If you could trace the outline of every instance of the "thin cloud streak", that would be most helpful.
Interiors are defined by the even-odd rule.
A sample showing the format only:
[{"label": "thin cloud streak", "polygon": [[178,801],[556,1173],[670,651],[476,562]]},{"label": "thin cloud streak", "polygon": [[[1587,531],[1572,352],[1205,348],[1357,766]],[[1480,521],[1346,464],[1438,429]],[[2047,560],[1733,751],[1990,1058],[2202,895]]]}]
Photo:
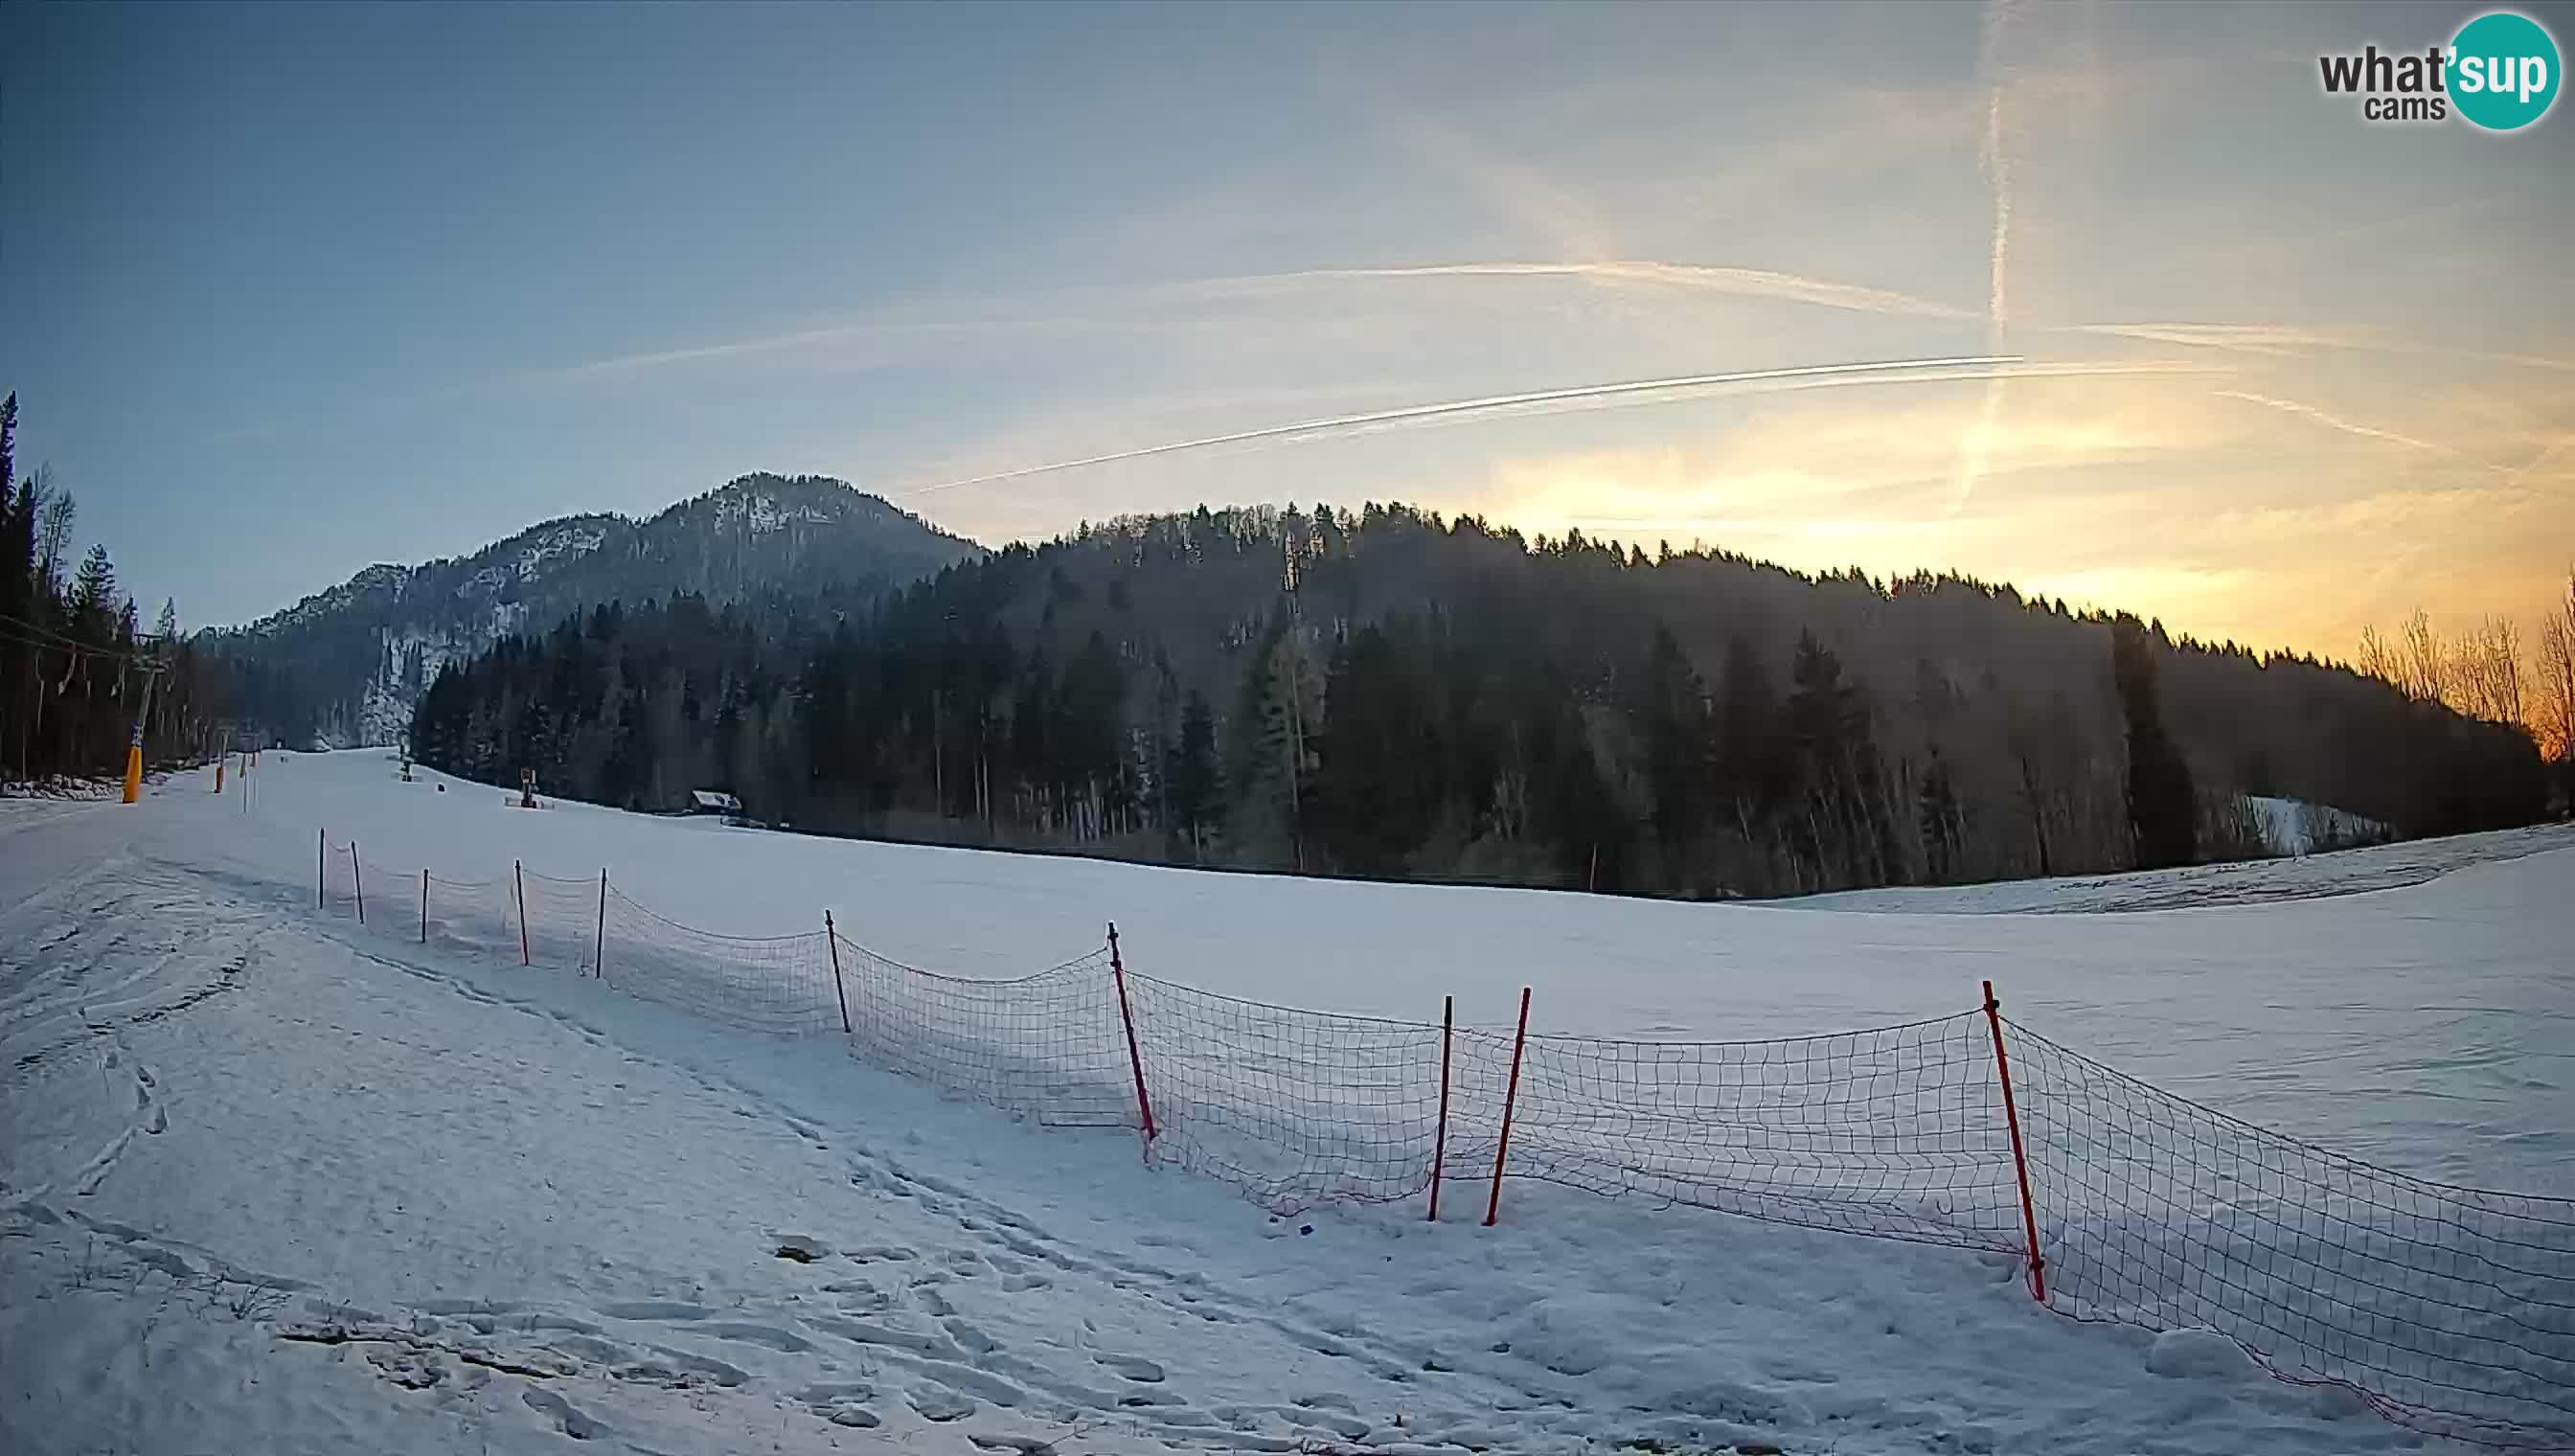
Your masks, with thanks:
[{"label": "thin cloud streak", "polygon": [[2310,405],[2249,392],[2231,390],[2214,392],[2218,397],[2252,403],[2296,416],[2353,436],[2379,440],[2418,450],[2436,450],[2431,443],[2397,433],[2351,422]]},{"label": "thin cloud streak", "polygon": [[2108,336],[2216,350],[2282,356],[2337,350],[2452,358],[2560,372],[2575,372],[2575,361],[2524,354],[2467,349],[2415,340],[2385,339],[2359,333],[2309,329],[2283,325],[2179,322],[2134,322],[2058,326],[2053,332]]},{"label": "thin cloud streak", "polygon": [[1213,283],[1251,283],[1459,277],[1566,278],[1612,284],[1654,286],[1794,302],[1848,311],[1956,321],[1974,320],[1978,314],[1904,293],[1767,270],[1631,259],[1594,262],[1471,262],[1407,266],[1314,269]]},{"label": "thin cloud streak", "polygon": [[2368,348],[2366,342],[2350,336],[2283,325],[2182,322],[2147,322],[2067,325],[2057,331],[2278,357],[2288,357],[2320,349]]},{"label": "thin cloud streak", "polygon": [[[1595,262],[1543,261],[1467,262],[1296,270],[1266,274],[1222,275],[1121,289],[1076,289],[1030,296],[1056,306],[1085,303],[1119,313],[1168,305],[1265,298],[1299,285],[1315,283],[1480,278],[1568,279],[1615,286],[1663,288],[1798,303],[1844,311],[1949,321],[1975,321],[1978,313],[1895,291],[1761,269],[1630,259]],[[815,326],[730,341],[629,354],[523,373],[519,378],[568,381],[773,354],[814,346],[896,335],[1078,326],[1083,320],[1051,312],[1041,317],[881,318]]]},{"label": "thin cloud streak", "polygon": [[1128,288],[1073,289],[1027,296],[1046,312],[938,318],[893,316],[793,329],[770,335],[625,355],[523,373],[515,379],[574,381],[763,356],[859,340],[1137,325],[1144,311],[1181,305],[1264,299],[1312,284],[1488,279],[1564,280],[1615,288],[1664,290],[1803,304],[1837,311],[1955,323],[1985,323],[1988,352],[2000,349],[2005,325],[2019,324],[2052,334],[2103,337],[2277,358],[2340,351],[2443,357],[2575,373],[2575,360],[2460,348],[2418,340],[2377,338],[2366,333],[2257,322],[2151,320],[2032,325],[2015,319],[2010,281],[2013,186],[2005,94],[2011,84],[1999,78],[1988,94],[1979,159],[1993,193],[1993,219],[1988,241],[1988,295],[1981,311],[1894,290],[1772,270],[1636,258],[1598,261],[1514,260],[1323,268],[1188,279]]},{"label": "thin cloud streak", "polygon": [[1426,404],[1261,428],[1055,462],[909,488],[897,494],[917,496],[1101,465],[1241,443],[1358,430],[1397,422],[1496,412],[1535,405],[1766,381],[1808,378],[1863,378],[1867,376],[2022,363],[2016,356],[1971,356],[1933,359],[1845,363],[1631,381]]},{"label": "thin cloud streak", "polygon": [[2028,363],[2022,356],[1969,356],[1961,357],[1817,365],[1612,383],[1427,404],[1274,426],[1172,442],[893,490],[889,496],[914,497],[1110,464],[1246,443],[1326,439],[1369,433],[1396,425],[1525,411],[1550,406],[1586,407],[1623,398],[1746,387],[1763,391],[1897,384],[1970,382],[2006,378],[2191,374],[2212,372],[2206,367],[2182,361]]},{"label": "thin cloud streak", "polygon": [[2529,461],[2509,474],[2506,481],[2507,485],[2517,487],[2525,479],[2575,445],[2575,432],[2561,436],[2543,449]]},{"label": "thin cloud streak", "polygon": [[[1999,351],[2008,314],[2008,264],[2011,217],[2010,168],[2006,150],[2003,112],[2008,83],[2001,66],[2001,37],[2009,16],[2009,0],[1990,0],[1982,14],[1980,42],[1982,68],[1990,79],[1978,160],[1991,194],[1992,216],[1988,253],[1989,288],[1986,321],[1986,346],[1989,352]],[[1964,443],[1955,483],[1945,513],[1954,518],[1966,507],[1984,470],[2001,408],[2005,384],[1999,376],[1987,384],[1978,421]]]}]

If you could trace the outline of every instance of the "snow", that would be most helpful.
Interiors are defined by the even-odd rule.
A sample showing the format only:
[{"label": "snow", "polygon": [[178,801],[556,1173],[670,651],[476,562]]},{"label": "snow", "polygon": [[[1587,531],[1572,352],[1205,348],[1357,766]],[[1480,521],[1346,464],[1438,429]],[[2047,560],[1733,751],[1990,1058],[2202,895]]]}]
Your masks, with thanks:
[{"label": "snow", "polygon": [[2147,1348],[2146,1365],[2152,1373],[2169,1377],[2237,1381],[2258,1378],[2258,1368],[2235,1342],[2214,1331],[2200,1328],[2179,1328],[2160,1332]]},{"label": "snow", "polygon": [[2284,797],[2249,795],[2242,800],[2257,818],[2266,846],[2276,853],[2299,856],[2389,837],[2392,831],[2383,822],[2328,805]]},{"label": "snow", "polygon": [[[521,858],[531,869],[581,879],[608,867],[617,889],[670,918],[723,934],[774,935],[816,928],[828,908],[849,937],[900,961],[962,975],[1017,975],[1099,946],[1107,921],[1119,923],[1129,965],[1151,975],[1255,999],[1435,1023],[1442,994],[1456,995],[1460,1023],[1508,1024],[1520,985],[1533,985],[1532,1030],[1650,1039],[1745,1039],[1911,1020],[1977,1006],[1980,979],[1993,978],[2008,1014],[2085,1053],[2241,1116],[2430,1178],[2575,1195],[2575,1078],[2568,1069],[2574,854],[2575,824],[2182,871],[1830,896],[1767,904],[1662,902],[1547,892],[1225,874],[1088,859],[850,841],[619,812],[553,799],[544,814],[500,810],[501,791],[428,773],[399,785],[389,750],[264,758],[259,803],[268,819],[359,841],[372,861],[486,880]],[[2150,913],[1953,913],[2141,901],[2172,908]],[[1925,912],[1841,914],[1850,901],[1919,904]],[[286,863],[309,870],[309,838]]]},{"label": "snow", "polygon": [[[726,1030],[585,979],[386,941],[309,908],[314,826],[362,842],[368,860],[487,878],[514,859],[568,877],[608,866],[619,891],[680,920],[742,934],[804,931],[830,906],[850,937],[906,961],[967,975],[1018,974],[1090,949],[1116,917],[1131,965],[1215,989],[1364,1013],[1504,1019],[1528,982],[1539,1027],[1658,1037],[1742,1037],[1828,1029],[1964,1008],[1988,975],[2023,1022],[2223,1108],[2420,1174],[2536,1191],[2575,1191],[2565,830],[2415,851],[2416,883],[2340,895],[2121,914],[1874,913],[1219,875],[1094,861],[832,841],[554,802],[545,813],[368,751],[263,756],[253,812],[198,773],[160,783],[141,806],[0,799],[0,1450],[556,1451],[568,1436],[647,1452],[1602,1449],[1625,1442],[1843,1453],[2450,1450],[2386,1425],[2347,1395],[2253,1378],[2222,1336],[2075,1324],[2032,1306],[2009,1259],[1823,1234],[1512,1183],[1498,1229],[1475,1227],[1479,1197],[1430,1226],[1415,1203],[1272,1219],[1221,1184],[1142,1163],[1132,1133],[1037,1128],[865,1065],[830,1039],[786,1041]],[[2390,873],[2356,851],[2279,863],[2310,896]]]},{"label": "snow", "polygon": [[576,521],[549,527],[541,527],[525,536],[514,559],[482,567],[457,586],[454,593],[458,598],[490,597],[515,580],[522,583],[534,581],[549,564],[559,558],[569,560],[597,551],[607,538],[605,528]]},{"label": "snow", "polygon": [[[2187,908],[2350,895],[2422,883],[2466,867],[2575,845],[2575,831],[2562,823],[2483,833],[2397,842],[2321,852],[2308,857],[2229,861],[2175,869],[1990,882],[1955,886],[1879,888],[1808,896],[1792,903],[1803,908],[1948,914],[2043,914]],[[2372,821],[2345,816],[2350,823],[2371,825]]]},{"label": "snow", "polygon": [[716,494],[715,501],[715,521],[720,527],[738,522],[752,536],[768,535],[798,523],[824,524],[831,520],[830,513],[818,506],[788,507],[768,492],[739,486]]}]

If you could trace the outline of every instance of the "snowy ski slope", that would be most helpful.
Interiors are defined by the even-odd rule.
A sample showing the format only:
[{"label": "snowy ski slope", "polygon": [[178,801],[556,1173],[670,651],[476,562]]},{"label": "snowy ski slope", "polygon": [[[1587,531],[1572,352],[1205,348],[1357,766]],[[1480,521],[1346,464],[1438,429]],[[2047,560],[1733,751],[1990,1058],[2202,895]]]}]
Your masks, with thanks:
[{"label": "snowy ski slope", "polygon": [[[2225,1345],[2070,1324],[2033,1308],[2006,1262],[1511,1186],[1502,1228],[1419,1224],[1417,1208],[1325,1209],[1280,1224],[1216,1184],[1138,1165],[1132,1134],[1031,1128],[808,1045],[731,1033],[580,980],[389,947],[301,911],[316,826],[364,844],[368,860],[487,878],[515,859],[567,877],[611,869],[620,892],[679,920],[741,934],[816,929],[827,905],[858,942],[963,975],[1021,973],[1091,949],[1112,917],[1140,969],[1217,990],[1347,1011],[1502,1020],[1526,981],[1540,1028],[1662,1038],[1784,1035],[1964,1009],[1989,975],[2022,1022],[2225,1110],[2422,1175],[2529,1191],[2575,1193],[2575,980],[2563,830],[2442,848],[2447,873],[2368,893],[2137,913],[1963,914],[1645,903],[1519,892],[1318,882],[803,838],[568,806],[513,811],[487,786],[396,779],[382,752],[270,756],[254,804],[183,774],[138,806],[0,806],[0,1432],[5,1450],[555,1450],[569,1433],[636,1450],[1587,1449],[1652,1438],[1687,1450],[1758,1441],[1792,1452],[2366,1450],[2421,1447],[2344,1396],[2263,1380]],[[2368,860],[2298,860],[2300,894],[2377,881]]]}]

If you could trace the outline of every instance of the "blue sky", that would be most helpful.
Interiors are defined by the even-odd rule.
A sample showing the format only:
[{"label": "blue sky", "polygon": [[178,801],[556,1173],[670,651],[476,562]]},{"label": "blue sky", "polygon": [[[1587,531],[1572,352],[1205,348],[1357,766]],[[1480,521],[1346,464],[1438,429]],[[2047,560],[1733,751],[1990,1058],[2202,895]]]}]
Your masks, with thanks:
[{"label": "blue sky", "polygon": [[[2371,123],[2317,86],[2319,50],[2419,49],[2454,32],[2469,6],[1994,4],[1583,7],[10,6],[0,53],[0,384],[22,396],[22,463],[48,462],[141,596],[175,595],[190,625],[247,620],[377,562],[461,553],[545,517],[593,509],[645,514],[752,469],[837,474],[988,542],[1201,502],[1409,500],[1548,530],[1722,545],[1803,567],[1950,568],[2164,616],[2178,628],[2335,653],[2419,603],[2447,622],[2538,612],[2575,553],[2574,116],[2519,134]],[[2012,374],[1778,392],[1768,386],[1228,447],[928,492],[945,482],[1179,440],[1464,397],[1728,371],[1994,353],[2022,356]],[[2568,6],[2525,8],[2575,38]]]}]

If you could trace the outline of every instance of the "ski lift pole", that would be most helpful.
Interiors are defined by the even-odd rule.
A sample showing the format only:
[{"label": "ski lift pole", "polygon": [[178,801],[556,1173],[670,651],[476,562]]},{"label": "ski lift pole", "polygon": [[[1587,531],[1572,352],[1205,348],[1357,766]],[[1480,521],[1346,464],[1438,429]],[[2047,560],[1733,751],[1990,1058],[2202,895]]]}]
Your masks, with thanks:
[{"label": "ski lift pole", "polygon": [[157,663],[145,669],[143,688],[130,737],[123,786],[122,803],[131,804],[139,801],[143,769],[143,748],[146,726],[154,689],[160,670]]}]

